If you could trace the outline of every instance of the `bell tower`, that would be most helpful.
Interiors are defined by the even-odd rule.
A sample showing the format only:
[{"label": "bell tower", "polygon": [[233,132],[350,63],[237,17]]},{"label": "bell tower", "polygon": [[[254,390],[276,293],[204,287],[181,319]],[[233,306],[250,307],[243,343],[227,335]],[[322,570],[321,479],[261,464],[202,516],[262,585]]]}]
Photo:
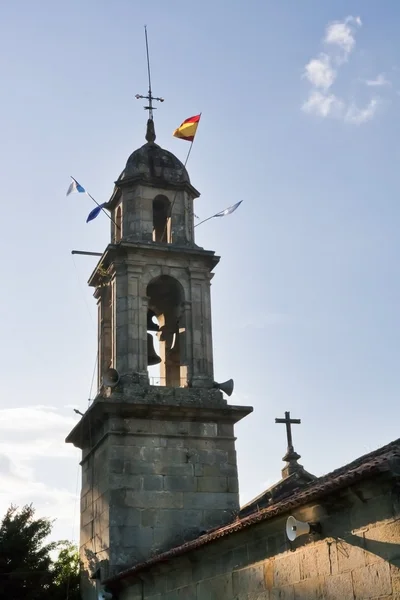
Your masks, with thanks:
[{"label": "bell tower", "polygon": [[[83,600],[96,598],[92,577],[98,575],[102,578],[191,539],[212,528],[230,522],[239,510],[238,479],[233,425],[253,410],[249,407],[228,405],[221,390],[231,393],[230,385],[214,383],[210,289],[212,272],[219,260],[215,253],[196,246],[194,236],[193,202],[200,194],[191,184],[186,168],[173,154],[156,144],[153,119],[148,119],[146,143],[129,157],[106,207],[112,216],[111,239],[89,280],[98,304],[98,395],[66,440],[82,449],[81,535],[81,559],[84,566]],[[159,364],[159,377],[153,377],[151,369]]]},{"label": "bell tower", "polygon": [[[219,260],[214,253],[200,249],[194,243],[193,201],[200,194],[191,184],[186,168],[175,156],[155,143],[154,122],[149,118],[146,135],[147,143],[132,154],[116,183],[113,195],[107,205],[111,213],[111,244],[101,260],[101,270],[96,269],[88,283],[95,288],[99,306],[99,321],[103,330],[99,336],[99,386],[108,368],[113,367],[123,377],[134,374],[138,381],[148,382],[147,367],[160,361],[160,378],[162,385],[182,387],[210,387],[213,383],[213,366],[210,297],[210,284],[213,269]],[[161,357],[157,356],[153,347],[153,337],[149,331],[157,332]],[[111,282],[106,286],[102,285],[103,281]]]}]

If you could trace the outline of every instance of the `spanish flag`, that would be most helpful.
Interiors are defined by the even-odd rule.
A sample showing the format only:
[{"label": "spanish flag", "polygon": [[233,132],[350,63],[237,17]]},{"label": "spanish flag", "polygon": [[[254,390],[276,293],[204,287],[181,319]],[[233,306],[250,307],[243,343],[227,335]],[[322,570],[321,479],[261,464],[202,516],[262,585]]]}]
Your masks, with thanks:
[{"label": "spanish flag", "polygon": [[173,132],[173,136],[182,139],[193,142],[197,129],[200,120],[201,114],[194,116],[187,119]]}]

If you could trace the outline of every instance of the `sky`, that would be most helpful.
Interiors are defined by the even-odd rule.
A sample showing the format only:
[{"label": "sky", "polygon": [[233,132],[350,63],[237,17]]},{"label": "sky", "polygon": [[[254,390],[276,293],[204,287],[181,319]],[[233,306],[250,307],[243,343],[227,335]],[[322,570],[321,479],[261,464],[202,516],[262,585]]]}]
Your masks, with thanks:
[{"label": "sky", "polygon": [[172,138],[172,132],[185,118],[203,112],[188,166],[192,183],[201,193],[194,212],[203,219],[243,199],[235,214],[207,222],[196,230],[196,243],[221,255],[212,284],[215,380],[236,380],[231,403],[254,406],[254,412],[236,426],[241,502],[245,503],[279,479],[286,447],[285,427],[273,421],[288,411],[303,422],[293,427],[294,446],[307,470],[319,476],[399,437],[400,341],[399,301],[400,201],[400,49],[398,43],[400,7],[396,0],[380,3],[346,0],[247,0],[186,2],[180,0],[143,2],[94,0],[51,1],[3,0],[0,9],[0,67],[2,83],[0,121],[0,172],[2,184],[2,224],[0,244],[4,276],[0,298],[0,357],[2,388],[0,403],[0,516],[10,504],[34,503],[39,515],[55,518],[54,537],[78,540],[79,451],[63,441],[79,418],[72,409],[85,410],[96,391],[92,383],[96,354],[96,303],[86,283],[96,259],[70,256],[73,249],[102,252],[109,241],[109,222],[104,214],[88,225],[85,220],[94,203],[83,194],[65,196],[71,174],[100,202],[107,201],[130,153],[144,143],[146,115],[135,95],[148,92],[143,25],[148,25],[154,94],[166,98],[154,116],[158,143],[185,160],[188,143]]}]

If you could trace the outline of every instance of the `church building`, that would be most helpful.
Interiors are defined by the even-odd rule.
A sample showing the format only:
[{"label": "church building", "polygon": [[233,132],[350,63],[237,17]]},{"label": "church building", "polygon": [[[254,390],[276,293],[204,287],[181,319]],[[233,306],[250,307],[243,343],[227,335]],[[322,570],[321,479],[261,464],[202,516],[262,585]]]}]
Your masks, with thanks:
[{"label": "church building", "polygon": [[[82,450],[80,554],[82,565],[82,600],[223,600],[400,599],[400,439],[319,479],[302,468],[292,443],[290,414],[279,420],[287,426],[288,446],[281,481],[247,505],[240,508],[234,425],[253,411],[251,407],[228,404],[226,396],[232,394],[232,380],[221,384],[214,381],[210,284],[220,257],[195,244],[193,202],[199,195],[184,166],[173,154],[157,145],[152,117],[147,124],[146,143],[130,155],[106,207],[111,217],[111,239],[89,280],[98,305],[98,395],[66,439]],[[153,366],[159,365],[159,377],[152,378]]]}]

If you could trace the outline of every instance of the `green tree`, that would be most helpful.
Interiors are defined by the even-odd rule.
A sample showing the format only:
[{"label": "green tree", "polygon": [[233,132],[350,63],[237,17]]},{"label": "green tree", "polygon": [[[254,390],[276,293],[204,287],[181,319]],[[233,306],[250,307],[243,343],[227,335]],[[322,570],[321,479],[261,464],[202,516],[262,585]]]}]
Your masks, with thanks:
[{"label": "green tree", "polygon": [[[19,509],[12,505],[7,511],[0,525],[0,598],[17,600],[79,600],[79,561],[76,550],[69,542],[59,542],[45,543],[52,529],[52,521],[42,518],[35,518],[35,511],[31,504]],[[50,554],[59,549],[58,557],[54,562]]]},{"label": "green tree", "polygon": [[53,579],[49,591],[49,599],[56,600],[80,600],[79,585],[79,581],[80,577],[79,572],[80,564],[78,551],[75,545],[67,541],[63,541],[58,543],[59,554],[57,559],[52,566],[52,573]]}]

